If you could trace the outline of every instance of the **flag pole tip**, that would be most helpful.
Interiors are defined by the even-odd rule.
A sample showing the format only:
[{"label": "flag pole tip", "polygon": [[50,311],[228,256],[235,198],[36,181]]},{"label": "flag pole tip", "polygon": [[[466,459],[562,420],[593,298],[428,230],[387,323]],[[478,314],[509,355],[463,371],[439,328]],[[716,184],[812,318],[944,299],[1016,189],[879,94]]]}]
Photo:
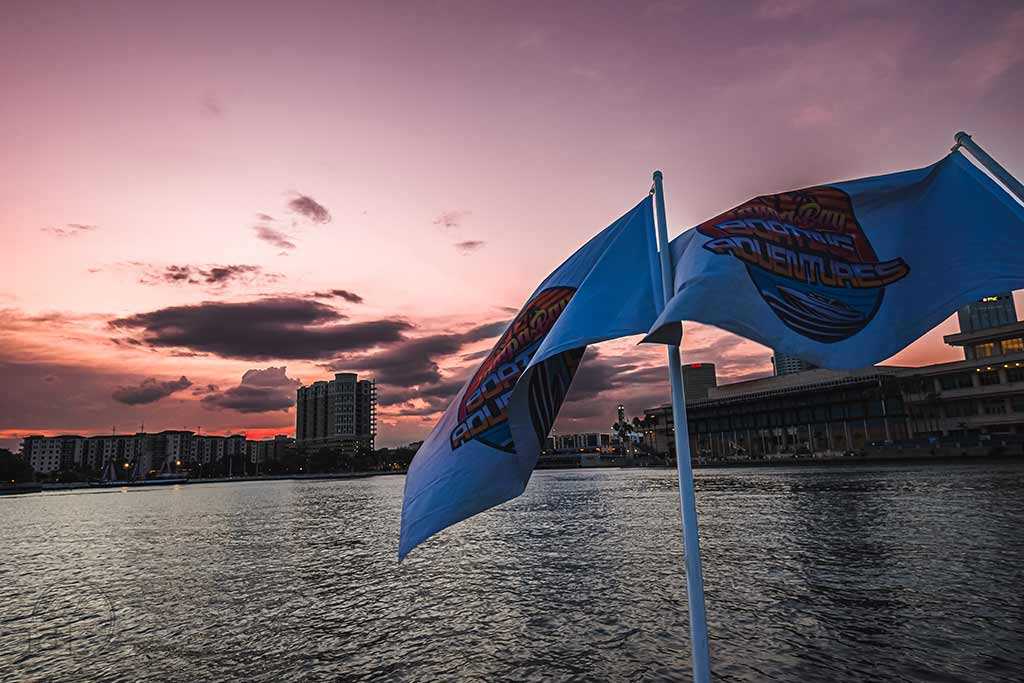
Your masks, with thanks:
[{"label": "flag pole tip", "polygon": [[653,174],[653,178],[655,181],[663,179],[662,178],[662,173],[660,170],[656,170]]},{"label": "flag pole tip", "polygon": [[951,150],[951,151],[956,152],[960,147],[965,145],[971,141],[971,136],[967,133],[963,131],[959,131],[954,135],[955,143]]}]

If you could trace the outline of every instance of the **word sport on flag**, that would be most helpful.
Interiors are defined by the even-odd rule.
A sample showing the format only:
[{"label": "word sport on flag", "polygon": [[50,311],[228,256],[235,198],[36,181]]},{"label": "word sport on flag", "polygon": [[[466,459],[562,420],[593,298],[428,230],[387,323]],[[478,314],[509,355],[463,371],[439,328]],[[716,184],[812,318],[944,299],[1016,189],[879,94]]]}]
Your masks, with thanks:
[{"label": "word sport on flag", "polygon": [[822,367],[837,369],[862,368],[891,357],[964,305],[994,292],[1024,288],[1024,251],[1019,246],[1024,230],[1024,207],[957,150],[926,168],[756,197],[677,236],[671,246],[675,269],[672,297],[644,341],[676,343],[676,330],[667,324],[689,319],[716,326]]},{"label": "word sport on flag", "polygon": [[646,333],[657,316],[662,293],[659,282],[651,197],[646,198],[575,252],[540,284],[499,338],[495,346],[458,393],[414,457],[406,477],[398,557],[402,560],[414,547],[442,529],[523,493],[546,438],[555,420],[588,344],[624,336]]}]

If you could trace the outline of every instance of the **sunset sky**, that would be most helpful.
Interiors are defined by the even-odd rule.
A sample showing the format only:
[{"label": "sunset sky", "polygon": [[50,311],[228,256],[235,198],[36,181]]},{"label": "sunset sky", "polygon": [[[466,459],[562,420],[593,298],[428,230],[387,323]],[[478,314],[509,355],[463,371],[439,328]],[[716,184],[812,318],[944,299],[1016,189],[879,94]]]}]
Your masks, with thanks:
[{"label": "sunset sky", "polygon": [[[380,445],[396,445],[425,437],[460,383],[538,282],[572,251],[642,198],[657,167],[665,172],[669,222],[674,234],[755,195],[930,164],[944,155],[962,128],[1020,178],[1024,173],[1024,9],[1019,2],[959,3],[769,1],[744,3],[643,2],[286,2],[6,2],[0,29],[0,178],[0,383],[0,445],[14,449],[26,433],[101,433],[178,428],[259,436],[294,432],[294,388],[343,369],[378,378],[381,402]],[[608,429],[619,401],[633,414],[667,399],[662,347],[637,347],[633,338],[591,349],[557,430]],[[713,329],[690,326],[683,359],[718,362],[720,382],[770,374],[770,350]],[[915,365],[957,357],[940,339],[957,327],[952,318],[890,362]]]}]

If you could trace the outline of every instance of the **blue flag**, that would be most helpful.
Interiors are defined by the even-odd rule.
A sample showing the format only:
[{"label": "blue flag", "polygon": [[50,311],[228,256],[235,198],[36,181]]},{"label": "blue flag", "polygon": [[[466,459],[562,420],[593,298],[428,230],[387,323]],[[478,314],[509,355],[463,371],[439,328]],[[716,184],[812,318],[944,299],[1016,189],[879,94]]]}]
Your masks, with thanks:
[{"label": "blue flag", "polygon": [[965,304],[995,292],[1024,288],[1024,207],[957,151],[926,168],[754,198],[680,235],[671,245],[675,266],[674,295],[644,341],[673,342],[678,332],[667,324],[688,319],[716,326],[822,367],[838,369],[861,368],[891,357]]},{"label": "blue flag", "polygon": [[647,332],[656,317],[661,294],[655,249],[651,200],[649,196],[578,250],[542,282],[453,401],[413,459],[406,478],[402,514],[399,560],[418,544],[444,528],[521,494],[525,489],[545,439],[552,426],[588,343]]}]

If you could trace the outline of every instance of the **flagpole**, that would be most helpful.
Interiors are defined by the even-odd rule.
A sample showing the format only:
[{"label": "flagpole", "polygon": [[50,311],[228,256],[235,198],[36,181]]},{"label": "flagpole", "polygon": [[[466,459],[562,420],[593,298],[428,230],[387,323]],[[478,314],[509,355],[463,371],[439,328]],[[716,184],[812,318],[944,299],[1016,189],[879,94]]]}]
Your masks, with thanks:
[{"label": "flagpole", "polygon": [[[694,683],[708,683],[710,679],[709,650],[698,529],[683,383],[680,350],[677,344],[668,347],[669,379],[670,379],[681,518],[691,639],[693,675]],[[672,295],[674,278],[668,239],[662,178],[661,171],[655,171],[653,177],[663,296],[663,306],[667,304]]]},{"label": "flagpole", "polygon": [[971,136],[962,130],[955,135],[956,144],[953,148],[954,152],[961,146],[966,148],[981,165],[1006,186],[1009,190],[1019,201],[1024,202],[1024,185],[1019,181],[972,140]]}]

